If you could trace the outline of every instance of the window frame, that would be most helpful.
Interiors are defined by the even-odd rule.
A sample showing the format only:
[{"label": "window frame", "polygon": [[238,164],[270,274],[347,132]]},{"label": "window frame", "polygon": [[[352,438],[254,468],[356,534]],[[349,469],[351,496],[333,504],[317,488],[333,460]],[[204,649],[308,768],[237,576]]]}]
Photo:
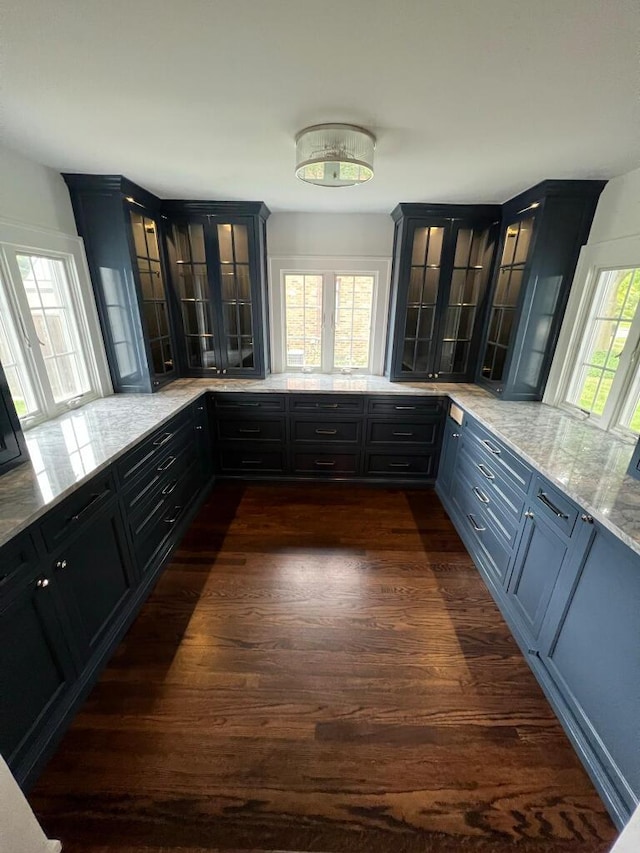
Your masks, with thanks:
[{"label": "window frame", "polygon": [[[307,373],[331,375],[383,375],[386,337],[388,321],[388,307],[390,284],[391,260],[386,258],[283,256],[271,256],[269,260],[269,300],[270,318],[271,368],[273,373]],[[286,367],[286,333],[284,287],[285,275],[322,275],[324,289],[330,276],[331,290],[332,317],[327,317],[327,295],[323,292],[323,313],[321,355],[321,366],[311,371],[302,367]],[[353,368],[348,371],[332,366],[334,348],[335,324],[335,287],[336,277],[342,275],[354,275],[373,276],[374,281],[369,362],[369,368]]]},{"label": "window frame", "polygon": [[[82,239],[65,233],[6,220],[0,218],[0,287],[4,286],[4,297],[9,309],[9,321],[13,328],[20,357],[25,366],[38,407],[37,414],[19,418],[22,428],[27,430],[95,399],[113,393],[106,354]],[[24,317],[25,305],[28,309],[26,293],[17,264],[18,254],[35,255],[62,262],[67,280],[69,305],[77,327],[77,344],[83,360],[89,388],[81,397],[55,403],[49,380],[40,354],[33,356],[38,346],[31,317]]]},{"label": "window frame", "polygon": [[589,244],[582,247],[543,400],[547,404],[565,411],[623,439],[635,443],[639,435],[621,423],[622,416],[630,404],[631,393],[640,381],[640,305],[636,311],[629,333],[631,347],[624,346],[603,414],[599,416],[586,413],[567,400],[588,329],[592,307],[594,303],[599,278],[602,271],[640,268],[640,234],[601,243]]}]

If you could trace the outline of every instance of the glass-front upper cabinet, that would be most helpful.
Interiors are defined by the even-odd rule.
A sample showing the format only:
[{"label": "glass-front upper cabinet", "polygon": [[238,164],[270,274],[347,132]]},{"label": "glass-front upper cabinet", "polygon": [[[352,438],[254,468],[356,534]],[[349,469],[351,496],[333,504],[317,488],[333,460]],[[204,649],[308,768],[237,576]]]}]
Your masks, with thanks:
[{"label": "glass-front upper cabinet", "polygon": [[64,177],[69,189],[78,231],[84,242],[114,389],[118,392],[148,392],[157,390],[168,381],[176,377],[175,342],[172,330],[171,311],[164,266],[160,199],[121,176],[65,174]]},{"label": "glass-front upper cabinet", "polygon": [[174,294],[179,308],[183,371],[187,376],[247,376],[263,378],[268,371],[266,315],[265,226],[268,210],[260,203],[166,202],[165,207],[171,224],[168,234],[168,250]]},{"label": "glass-front upper cabinet", "polygon": [[494,206],[460,206],[401,204],[392,214],[396,222],[389,340],[386,374],[393,380],[471,381],[474,375],[485,297],[494,255],[499,208]]},{"label": "glass-front upper cabinet", "polygon": [[542,398],[580,249],[587,240],[597,201],[604,185],[603,181],[545,181],[504,204],[499,245],[499,259],[492,281],[490,303],[476,381],[504,399],[519,400],[538,400]]}]

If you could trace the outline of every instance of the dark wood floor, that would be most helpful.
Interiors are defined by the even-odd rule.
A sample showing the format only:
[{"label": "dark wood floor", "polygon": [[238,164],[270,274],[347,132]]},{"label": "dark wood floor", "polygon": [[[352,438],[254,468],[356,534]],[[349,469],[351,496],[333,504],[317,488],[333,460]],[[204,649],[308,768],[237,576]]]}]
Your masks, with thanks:
[{"label": "dark wood floor", "polygon": [[528,851],[598,853],[608,850],[615,836],[611,822],[484,585],[433,492],[318,485],[225,485],[216,489],[29,798],[50,835],[63,839],[65,853],[118,853],[181,849],[207,851],[219,848],[313,851],[492,853]]}]

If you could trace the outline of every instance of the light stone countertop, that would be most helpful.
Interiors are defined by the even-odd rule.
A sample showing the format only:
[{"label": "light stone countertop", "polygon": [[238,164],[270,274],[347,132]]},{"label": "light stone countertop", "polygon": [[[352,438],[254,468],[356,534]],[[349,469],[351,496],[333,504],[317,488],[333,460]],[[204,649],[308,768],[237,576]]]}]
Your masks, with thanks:
[{"label": "light stone countertop", "polygon": [[115,395],[91,403],[25,433],[32,460],[0,477],[0,546],[29,525],[83,482],[104,468],[207,390],[279,393],[303,392],[318,393],[448,395],[575,501],[640,554],[640,482],[625,474],[634,447],[566,413],[540,403],[505,402],[497,399],[473,384],[392,383],[381,377],[302,375],[280,374],[264,380],[177,380],[156,394]]}]

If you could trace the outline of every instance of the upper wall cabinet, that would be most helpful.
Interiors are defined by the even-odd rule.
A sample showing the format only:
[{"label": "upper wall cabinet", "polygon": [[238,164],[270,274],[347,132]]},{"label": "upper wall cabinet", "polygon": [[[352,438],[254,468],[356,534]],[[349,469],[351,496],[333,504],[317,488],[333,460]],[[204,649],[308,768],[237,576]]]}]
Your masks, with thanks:
[{"label": "upper wall cabinet", "polygon": [[269,371],[266,286],[266,254],[265,223],[270,211],[260,202],[232,203],[163,201],[163,210],[168,218],[167,243],[179,331],[180,359],[184,374],[192,376],[229,376],[263,378]]},{"label": "upper wall cabinet", "polygon": [[393,380],[472,381],[475,376],[487,287],[490,280],[500,217],[500,207],[494,206],[399,204],[392,214],[395,222],[394,261],[386,373]]},{"label": "upper wall cabinet", "polygon": [[0,474],[4,473],[29,458],[24,438],[5,374],[0,363]]},{"label": "upper wall cabinet", "polygon": [[79,234],[83,237],[109,362],[114,390],[125,392],[147,392],[156,390],[177,375],[177,369],[164,262],[159,199],[121,176],[109,176],[66,174],[65,179],[69,188]]},{"label": "upper wall cabinet", "polygon": [[477,381],[504,399],[517,400],[538,400],[542,398],[580,249],[587,240],[598,198],[606,182],[599,181],[545,181],[506,203],[503,210],[497,263],[492,283],[489,309],[483,341]]}]

